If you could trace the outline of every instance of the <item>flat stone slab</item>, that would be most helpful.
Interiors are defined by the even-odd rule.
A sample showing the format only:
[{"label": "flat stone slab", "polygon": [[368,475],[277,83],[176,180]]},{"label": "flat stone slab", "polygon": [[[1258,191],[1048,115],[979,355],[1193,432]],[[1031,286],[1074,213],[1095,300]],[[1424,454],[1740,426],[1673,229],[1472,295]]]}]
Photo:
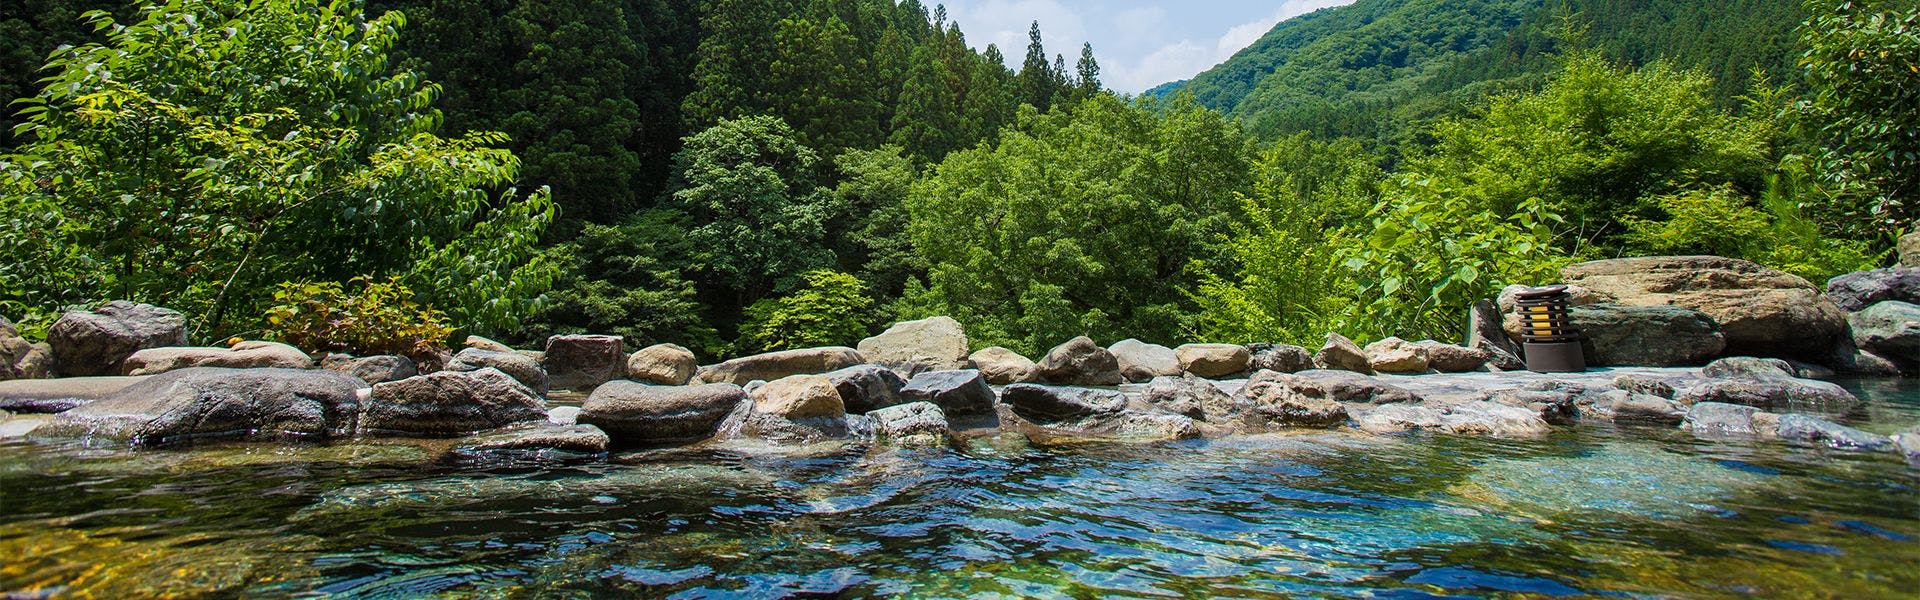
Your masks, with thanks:
[{"label": "flat stone slab", "polygon": [[58,413],[111,395],[135,383],[145,380],[149,376],[101,376],[97,377],[80,377],[0,381],[0,410],[18,413]]}]

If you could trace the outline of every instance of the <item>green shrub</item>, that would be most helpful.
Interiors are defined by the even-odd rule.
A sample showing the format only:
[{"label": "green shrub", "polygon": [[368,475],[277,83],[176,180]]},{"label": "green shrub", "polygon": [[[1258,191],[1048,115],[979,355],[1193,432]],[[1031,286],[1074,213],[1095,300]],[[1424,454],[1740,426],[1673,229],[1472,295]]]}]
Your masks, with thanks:
[{"label": "green shrub", "polygon": [[834,345],[851,345],[865,335],[872,301],[865,293],[864,284],[851,275],[829,270],[813,270],[804,274],[805,286],[789,295],[757,301],[745,310],[745,319],[740,328],[740,351],[759,352]]},{"label": "green shrub", "polygon": [[423,362],[436,362],[453,330],[447,323],[444,314],[415,300],[415,294],[396,279],[380,282],[364,277],[351,279],[345,286],[336,282],[289,282],[280,284],[272,296],[275,304],[265,315],[267,337],[313,352],[342,352],[360,355],[401,355]]}]

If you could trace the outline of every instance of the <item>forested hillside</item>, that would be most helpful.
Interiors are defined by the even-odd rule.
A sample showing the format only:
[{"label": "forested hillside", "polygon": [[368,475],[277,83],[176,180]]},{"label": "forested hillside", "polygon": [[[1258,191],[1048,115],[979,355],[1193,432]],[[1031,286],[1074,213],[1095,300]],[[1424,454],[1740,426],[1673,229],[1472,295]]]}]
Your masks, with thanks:
[{"label": "forested hillside", "polygon": [[1102,89],[1094,48],[1048,52],[1037,22],[1015,70],[994,46],[975,51],[942,10],[908,0],[177,0],[140,6],[84,0],[32,0],[0,6],[0,90],[20,96],[0,168],[0,315],[37,336],[60,311],[123,298],[170,306],[191,315],[193,339],[329,340],[327,348],[437,348],[458,331],[529,344],[559,333],[617,333],[635,344],[680,343],[707,357],[853,342],[894,320],[945,314],[962,321],[973,343],[1033,353],[1066,339],[1317,343],[1326,334],[1459,338],[1466,307],[1512,283],[1541,284],[1569,262],[1613,256],[1707,253],[1752,260],[1816,280],[1886,262],[1893,239],[1916,220],[1920,146],[1920,8],[1901,2],[1728,3],[1495,0],[1370,0],[1284,22],[1257,45],[1166,97],[1127,98]]},{"label": "forested hillside", "polygon": [[1307,130],[1323,136],[1350,136],[1376,140],[1390,152],[1437,116],[1455,114],[1490,92],[1536,87],[1559,68],[1556,56],[1566,48],[1589,48],[1609,59],[1634,66],[1664,60],[1713,75],[1712,97],[1724,107],[1747,90],[1756,69],[1769,74],[1776,82],[1796,77],[1798,50],[1794,29],[1806,16],[1799,2],[1788,0],[1730,0],[1722,3],[1691,0],[1360,0],[1352,5],[1327,9],[1284,22],[1227,61],[1184,82],[1159,87],[1147,94],[1192,93],[1202,104],[1239,118],[1255,133],[1269,138]]}]

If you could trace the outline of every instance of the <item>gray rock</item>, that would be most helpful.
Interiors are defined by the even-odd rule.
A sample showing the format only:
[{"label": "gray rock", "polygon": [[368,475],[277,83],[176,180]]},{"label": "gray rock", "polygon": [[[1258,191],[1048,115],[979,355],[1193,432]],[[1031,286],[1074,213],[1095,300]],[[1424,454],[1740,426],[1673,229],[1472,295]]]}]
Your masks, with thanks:
[{"label": "gray rock", "polygon": [[1444,426],[1444,411],[1426,406],[1402,404],[1391,404],[1369,407],[1361,407],[1352,412],[1352,418],[1357,428],[1370,433],[1394,433],[1418,429],[1438,429]]},{"label": "gray rock", "polygon": [[54,379],[31,379],[0,381],[0,410],[21,414],[48,414],[64,412],[85,404],[109,397],[134,384],[146,380],[148,376],[109,376],[105,377],[81,377]]},{"label": "gray rock", "polygon": [[1692,385],[1677,394],[1675,400],[1686,407],[1702,403],[1721,403],[1745,405],[1774,411],[1796,409],[1827,411],[1845,409],[1858,405],[1860,400],[1840,386],[1826,382],[1781,377],[1756,379],[1712,379]]},{"label": "gray rock", "polygon": [[328,438],[352,433],[356,416],[363,412],[358,391],[363,383],[353,378],[329,371],[276,369],[233,369],[204,367],[183,369],[145,378],[102,399],[62,412],[33,433],[36,437],[106,439],[148,445],[215,436]]},{"label": "gray rock", "polygon": [[409,358],[401,356],[387,355],[363,357],[358,358],[344,354],[330,354],[321,359],[321,368],[353,376],[369,384],[375,384],[401,380],[418,375],[418,366]]},{"label": "gray rock", "polygon": [[1343,403],[1358,404],[1385,404],[1414,402],[1421,399],[1408,390],[1375,378],[1347,371],[1327,370],[1310,370],[1292,374],[1265,372],[1257,373],[1247,382],[1247,386],[1272,383],[1283,386],[1308,396],[1323,398]]},{"label": "gray rock", "polygon": [[900,390],[899,397],[910,402],[931,402],[939,406],[944,413],[957,416],[990,415],[995,412],[995,394],[983,375],[978,370],[963,370],[935,371],[918,374]]},{"label": "gray rock", "polygon": [[697,357],[687,348],[673,344],[657,344],[635,352],[628,357],[625,371],[627,380],[664,385],[685,385],[692,379],[698,368]]},{"label": "gray rock", "polygon": [[1326,427],[1345,423],[1349,417],[1344,405],[1336,399],[1342,386],[1328,384],[1332,380],[1321,380],[1299,374],[1286,374],[1263,372],[1248,380],[1237,395],[1246,403],[1248,426],[1255,428],[1286,426]]},{"label": "gray rock", "polygon": [[364,408],[359,425],[361,432],[424,436],[464,435],[528,421],[544,421],[547,417],[544,402],[538,394],[506,373],[493,367],[468,372],[443,371],[373,386],[371,399]]},{"label": "gray rock", "polygon": [[869,361],[891,367],[908,367],[908,371],[933,370],[954,370],[967,368],[969,341],[960,323],[950,317],[937,316],[931,318],[895,323],[881,334],[861,340],[857,346],[858,351]]},{"label": "gray rock", "polygon": [[1122,410],[1115,412],[1098,414],[1067,420],[1045,423],[1040,430],[1027,433],[1038,441],[1077,440],[1158,441],[1195,438],[1203,432],[1193,419],[1180,415]]},{"label": "gray rock", "polygon": [[524,458],[550,458],[568,455],[604,455],[608,450],[610,439],[603,431],[590,425],[560,425],[547,422],[538,422],[515,425],[471,436],[455,448],[456,453],[469,456]]},{"label": "gray rock", "polygon": [[464,347],[495,352],[514,352],[514,349],[504,344],[481,336],[473,335],[469,335],[464,341]]},{"label": "gray rock", "polygon": [[1712,437],[1725,436],[1752,436],[1771,437],[1777,430],[1779,416],[1752,406],[1714,402],[1703,402],[1690,406],[1682,426],[1697,435]]},{"label": "gray rock", "polygon": [[1424,340],[1414,343],[1425,352],[1429,362],[1429,367],[1437,371],[1451,373],[1476,371],[1484,368],[1493,357],[1489,350],[1447,344],[1431,340]]},{"label": "gray rock", "polygon": [[1913,371],[1920,362],[1920,305],[1897,301],[1884,301],[1852,314],[1848,320],[1851,326],[1853,339],[1858,348],[1890,360],[1901,367],[1903,371]]},{"label": "gray rock", "polygon": [[1784,414],[1779,416],[1777,434],[1780,439],[1821,445],[1836,449],[1864,451],[1894,451],[1894,442],[1885,436],[1866,432],[1802,414]]},{"label": "gray rock", "polygon": [[573,406],[562,406],[551,408],[548,412],[548,423],[559,425],[573,425],[578,424],[578,418],[582,411],[581,407]]},{"label": "gray rock", "polygon": [[1459,435],[1481,435],[1499,437],[1514,437],[1540,435],[1551,431],[1549,425],[1536,411],[1487,401],[1475,401],[1446,405],[1442,420],[1441,432]]},{"label": "gray rock", "polygon": [[1315,354],[1315,363],[1320,369],[1343,370],[1372,375],[1373,371],[1367,353],[1355,342],[1337,333],[1328,333],[1325,345]]},{"label": "gray rock", "polygon": [[1845,274],[1830,279],[1826,286],[1826,296],[1842,309],[1851,312],[1860,311],[1880,302],[1893,301],[1920,304],[1920,268],[1895,267]]},{"label": "gray rock", "polygon": [[1615,390],[1599,394],[1593,401],[1593,411],[1613,422],[1644,423],[1668,425],[1677,425],[1684,421],[1686,411],[1676,403],[1665,397],[1646,394],[1637,394],[1621,390]]},{"label": "gray rock", "polygon": [[624,445],[661,445],[702,440],[713,436],[723,420],[747,399],[747,393],[737,385],[722,383],[687,386],[656,386],[621,380],[598,386],[582,406],[576,422],[601,428],[617,443]]},{"label": "gray rock", "polygon": [[1495,301],[1491,299],[1479,300],[1470,310],[1469,321],[1469,332],[1466,347],[1487,352],[1489,356],[1487,366],[1503,370],[1521,370],[1525,367],[1520,348],[1506,333],[1503,323],[1503,316]]},{"label": "gray rock", "polygon": [[137,351],[125,359],[124,366],[127,375],[150,375],[190,367],[259,368],[309,369],[315,366],[314,361],[303,351],[284,344],[260,341],[246,341],[229,348],[219,347],[171,347],[149,348]]},{"label": "gray rock", "polygon": [[1211,382],[1191,376],[1171,377],[1162,376],[1151,380],[1141,392],[1141,400],[1148,405],[1167,412],[1213,423],[1224,423],[1236,418],[1247,411],[1244,405]]},{"label": "gray rock", "polygon": [[1672,384],[1665,380],[1649,377],[1634,375],[1620,375],[1613,380],[1613,385],[1617,388],[1635,394],[1649,395],[1667,399],[1671,399],[1676,396],[1676,391]]},{"label": "gray rock", "polygon": [[941,446],[947,444],[950,438],[950,425],[945,415],[937,405],[929,402],[913,402],[879,409],[867,414],[873,418],[876,432],[892,443],[905,446]]},{"label": "gray rock", "polygon": [[1164,376],[1179,376],[1182,371],[1180,360],[1173,349],[1161,345],[1145,343],[1135,339],[1127,339],[1109,346],[1107,350],[1115,357],[1122,376],[1131,382],[1141,382]]},{"label": "gray rock", "polygon": [[464,372],[492,368],[502,371],[538,394],[545,395],[548,390],[548,379],[546,370],[534,359],[514,352],[501,352],[470,348],[459,351],[446,365],[447,370]]},{"label": "gray rock", "polygon": [[1734,379],[1771,379],[1795,377],[1792,365],[1787,360],[1768,358],[1746,357],[1729,357],[1716,360],[1706,366],[1702,371],[1704,375],[1711,378]]},{"label": "gray rock", "polygon": [[1305,348],[1286,344],[1256,343],[1247,345],[1252,357],[1247,370],[1254,372],[1268,370],[1283,373],[1292,373],[1315,368],[1312,353]]},{"label": "gray rock", "polygon": [[1124,382],[1116,357],[1083,335],[1051,349],[1034,369],[1034,378],[1041,383],[1068,385],[1115,386]]},{"label": "gray rock", "polygon": [[1364,350],[1367,354],[1370,368],[1375,372],[1388,373],[1425,373],[1430,365],[1430,359],[1424,347],[1406,341],[1397,337],[1389,337],[1367,345]]},{"label": "gray rock", "polygon": [[1099,415],[1118,413],[1124,410],[1127,404],[1127,397],[1118,391],[1083,388],[1056,387],[1022,383],[1007,386],[1002,390],[1001,399],[1015,415],[1032,422],[1046,424]]},{"label": "gray rock", "polygon": [[969,356],[969,362],[986,377],[992,385],[1005,385],[1027,381],[1031,378],[1036,365],[1033,361],[1007,348],[995,346],[975,352]]},{"label": "gray rock", "polygon": [[60,377],[118,375],[125,372],[124,360],[141,349],[186,345],[185,318],[178,312],[145,304],[115,300],[91,312],[67,312],[47,332],[55,371]]},{"label": "gray rock", "polygon": [[821,347],[774,352],[733,359],[718,364],[702,367],[698,373],[698,378],[705,383],[728,383],[743,385],[755,380],[771,381],[794,375],[807,374],[822,374],[866,363],[865,357],[855,349],[844,347]]},{"label": "gray rock", "polygon": [[826,374],[842,398],[846,411],[851,414],[867,414],[872,411],[901,403],[900,392],[907,384],[906,380],[889,368],[877,365],[859,365],[834,371]]},{"label": "gray rock", "polygon": [[1582,344],[1588,363],[1593,366],[1676,366],[1701,364],[1723,352],[1727,341],[1718,324],[1710,316],[1697,310],[1678,306],[1634,306],[1614,304],[1596,304],[1572,309],[1572,322],[1582,332]]},{"label": "gray rock", "polygon": [[49,356],[35,356],[36,353],[50,353],[50,346],[43,349],[38,345],[30,343],[19,334],[13,323],[0,316],[0,381],[19,379],[35,379],[47,377],[47,365]]},{"label": "gray rock", "polygon": [[1226,378],[1246,371],[1251,362],[1251,352],[1246,346],[1231,344],[1185,344],[1175,349],[1180,368],[1199,377],[1214,379]]},{"label": "gray rock", "polygon": [[558,335],[548,338],[541,364],[545,369],[548,386],[553,389],[586,391],[625,375],[627,359],[623,337],[608,335]]}]

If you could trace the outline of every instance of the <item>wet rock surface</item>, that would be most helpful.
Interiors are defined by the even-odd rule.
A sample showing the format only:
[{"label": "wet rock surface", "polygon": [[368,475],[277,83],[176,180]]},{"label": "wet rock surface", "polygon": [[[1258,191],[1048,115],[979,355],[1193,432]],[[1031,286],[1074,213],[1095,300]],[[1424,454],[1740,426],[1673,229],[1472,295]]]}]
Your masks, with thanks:
[{"label": "wet rock surface", "polygon": [[528,421],[545,421],[547,414],[542,397],[505,372],[490,367],[470,372],[444,371],[374,386],[359,423],[363,433],[432,436],[462,435]]},{"label": "wet rock surface", "polygon": [[598,427],[608,434],[615,443],[626,445],[659,445],[697,441],[711,437],[723,420],[748,397],[741,387],[731,384],[708,384],[689,386],[658,386],[620,380],[598,386],[583,404],[577,422]]},{"label": "wet rock surface", "polygon": [[993,414],[997,397],[983,375],[977,370],[966,369],[920,373],[908,382],[897,394],[901,399],[908,402],[930,402],[940,407],[944,414],[960,416]]},{"label": "wet rock surface", "polygon": [[149,377],[125,386],[109,396],[61,413],[33,433],[40,437],[100,439],[151,445],[208,437],[305,437],[318,439],[352,434],[362,409],[359,392],[364,384],[352,377],[321,370],[259,369],[234,369],[204,367],[183,369]]},{"label": "wet rock surface", "polygon": [[878,409],[892,406],[902,402],[900,392],[907,385],[907,381],[890,368],[877,365],[861,365],[834,371],[826,374],[840,395],[848,413],[865,414]]},{"label": "wet rock surface", "polygon": [[1711,256],[1667,256],[1613,259],[1571,265],[1561,270],[1563,282],[1591,289],[1600,301],[1629,306],[1681,306],[1705,313],[1721,326],[1728,354],[1813,358],[1825,353],[1847,329],[1846,313],[1812,284],[1801,277],[1742,260]]}]

